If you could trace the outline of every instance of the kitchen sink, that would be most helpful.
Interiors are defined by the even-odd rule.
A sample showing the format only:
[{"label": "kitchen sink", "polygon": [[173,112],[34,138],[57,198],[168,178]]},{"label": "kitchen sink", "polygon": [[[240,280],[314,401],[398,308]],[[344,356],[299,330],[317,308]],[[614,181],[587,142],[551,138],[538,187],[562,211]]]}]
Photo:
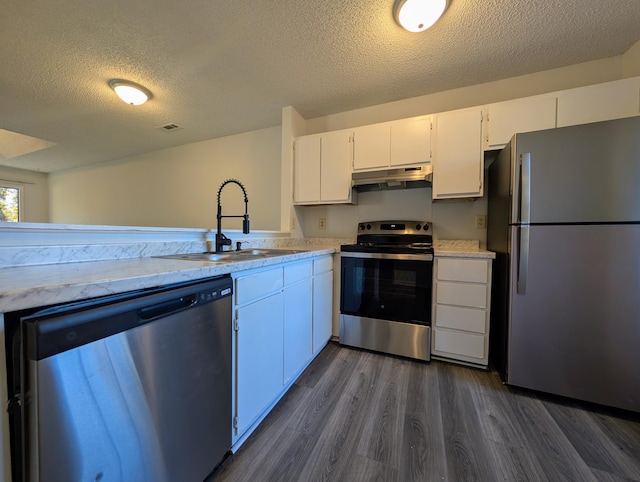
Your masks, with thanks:
[{"label": "kitchen sink", "polygon": [[303,252],[303,250],[285,249],[248,249],[246,250],[223,252],[213,252],[191,253],[160,256],[160,258],[205,261],[220,264],[241,261],[247,261],[255,259],[262,259],[271,257],[284,256]]}]

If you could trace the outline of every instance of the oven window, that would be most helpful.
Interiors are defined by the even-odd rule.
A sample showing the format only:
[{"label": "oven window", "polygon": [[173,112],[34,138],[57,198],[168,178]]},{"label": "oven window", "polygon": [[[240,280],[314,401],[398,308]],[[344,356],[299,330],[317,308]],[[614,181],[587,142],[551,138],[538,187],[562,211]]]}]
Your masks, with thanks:
[{"label": "oven window", "polygon": [[341,257],[341,313],[372,318],[424,324],[429,324],[431,319],[431,300],[433,263],[429,261],[416,261]]}]

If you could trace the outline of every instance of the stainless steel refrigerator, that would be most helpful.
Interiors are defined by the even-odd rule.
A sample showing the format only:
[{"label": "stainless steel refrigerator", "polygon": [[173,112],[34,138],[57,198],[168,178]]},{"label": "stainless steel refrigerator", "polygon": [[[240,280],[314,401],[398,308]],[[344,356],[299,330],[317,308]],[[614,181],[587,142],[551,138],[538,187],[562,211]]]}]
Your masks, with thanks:
[{"label": "stainless steel refrigerator", "polygon": [[506,383],[614,407],[640,412],[640,117],[516,134],[490,165],[488,171],[488,249],[496,252],[492,294],[491,359]]}]

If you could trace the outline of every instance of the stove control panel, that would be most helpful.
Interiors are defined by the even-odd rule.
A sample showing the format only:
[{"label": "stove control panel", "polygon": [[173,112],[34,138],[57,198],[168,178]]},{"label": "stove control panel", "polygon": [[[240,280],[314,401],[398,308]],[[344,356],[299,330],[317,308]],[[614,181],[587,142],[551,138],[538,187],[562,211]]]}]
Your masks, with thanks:
[{"label": "stove control panel", "polygon": [[363,222],[358,224],[358,232],[370,234],[401,234],[405,235],[418,234],[431,234],[432,230],[432,223],[424,221],[372,221],[368,222]]}]

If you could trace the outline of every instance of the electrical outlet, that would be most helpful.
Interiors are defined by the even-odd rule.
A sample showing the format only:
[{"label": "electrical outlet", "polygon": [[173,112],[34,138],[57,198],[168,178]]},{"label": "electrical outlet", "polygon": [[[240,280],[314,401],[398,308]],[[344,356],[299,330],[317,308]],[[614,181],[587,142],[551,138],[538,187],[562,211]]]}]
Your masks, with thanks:
[{"label": "electrical outlet", "polygon": [[319,229],[321,230],[325,230],[326,228],[326,218],[319,218]]},{"label": "electrical outlet", "polygon": [[296,228],[296,219],[295,217],[291,217],[290,228],[291,230],[295,230]]},{"label": "electrical outlet", "polygon": [[486,224],[486,215],[476,215],[475,220],[475,228],[480,229],[486,229],[487,225]]}]

